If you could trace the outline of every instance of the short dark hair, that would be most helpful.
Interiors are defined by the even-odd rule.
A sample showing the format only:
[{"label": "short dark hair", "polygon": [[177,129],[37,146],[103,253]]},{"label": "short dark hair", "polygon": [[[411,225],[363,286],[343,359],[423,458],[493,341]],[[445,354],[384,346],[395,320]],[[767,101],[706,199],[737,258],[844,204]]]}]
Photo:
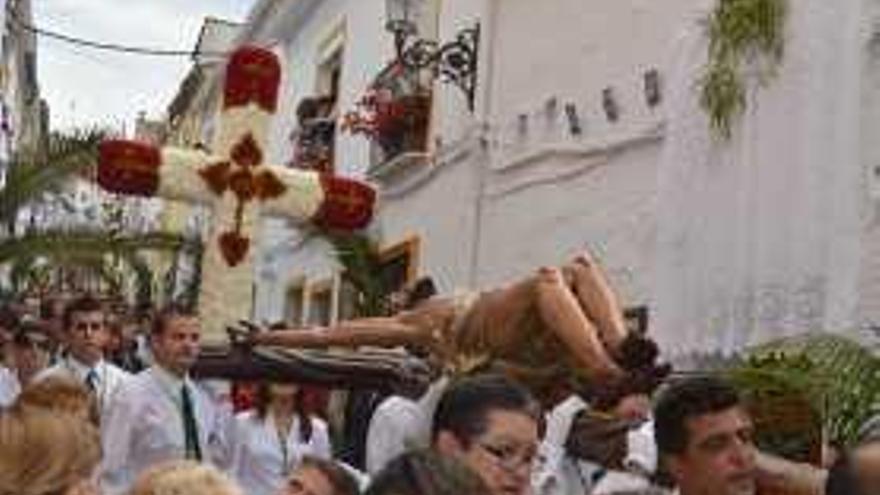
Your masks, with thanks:
[{"label": "short dark hair", "polygon": [[466,465],[454,458],[442,456],[435,452],[427,450],[408,452],[394,459],[374,477],[364,495],[482,495],[490,493],[480,477]]},{"label": "short dark hair", "polygon": [[300,464],[300,469],[308,468],[317,470],[325,477],[332,487],[334,495],[358,495],[360,491],[357,480],[352,474],[336,462],[315,457],[309,455],[305,455]]},{"label": "short dark hair", "polygon": [[432,424],[432,438],[436,439],[440,432],[446,431],[451,433],[466,446],[475,438],[485,433],[487,426],[487,419],[490,412],[498,410],[521,412],[539,421],[540,411],[538,403],[524,387],[501,375],[493,374],[485,374],[464,378],[450,385],[441,397],[434,414]]},{"label": "short dark hair", "polygon": [[62,320],[65,331],[69,331],[72,324],[72,317],[74,313],[103,312],[104,308],[100,301],[91,295],[87,294],[76,298],[66,305],[64,309]]},{"label": "short dark hair", "polygon": [[701,376],[688,378],[671,384],[660,396],[654,409],[655,433],[655,440],[660,454],[682,454],[686,449],[689,442],[686,422],[690,419],[709,414],[718,413],[742,405],[740,396],[734,387],[727,381],[715,376]]},{"label": "short dark hair", "polygon": [[171,320],[178,318],[192,318],[197,317],[197,313],[194,311],[180,304],[169,304],[154,315],[151,327],[151,334],[155,336],[161,335],[167,327]]}]

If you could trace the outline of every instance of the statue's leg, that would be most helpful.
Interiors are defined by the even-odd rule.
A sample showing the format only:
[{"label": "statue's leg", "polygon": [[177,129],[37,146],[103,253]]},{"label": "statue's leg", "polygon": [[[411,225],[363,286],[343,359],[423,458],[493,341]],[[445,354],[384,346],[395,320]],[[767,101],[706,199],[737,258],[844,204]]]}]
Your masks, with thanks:
[{"label": "statue's leg", "polygon": [[563,267],[565,278],[569,282],[579,302],[587,314],[597,326],[601,338],[608,349],[616,349],[626,337],[627,329],[622,307],[616,294],[612,288],[601,268],[589,254],[585,253],[578,256],[570,263]]},{"label": "statue's leg", "polygon": [[554,332],[570,351],[578,364],[593,378],[619,378],[622,372],[612,359],[602,343],[597,328],[586,316],[574,294],[565,283],[562,273],[558,268],[544,268],[538,271],[536,287],[537,306],[542,319],[548,330]]}]

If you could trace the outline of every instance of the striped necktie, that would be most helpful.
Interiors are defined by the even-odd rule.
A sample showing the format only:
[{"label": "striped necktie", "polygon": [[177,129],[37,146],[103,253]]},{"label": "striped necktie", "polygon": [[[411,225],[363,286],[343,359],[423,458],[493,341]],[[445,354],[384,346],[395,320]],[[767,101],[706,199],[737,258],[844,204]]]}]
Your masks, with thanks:
[{"label": "striped necktie", "polygon": [[87,388],[92,396],[96,396],[95,395],[97,391],[98,379],[98,374],[95,369],[90,369],[86,375],[84,383]]}]

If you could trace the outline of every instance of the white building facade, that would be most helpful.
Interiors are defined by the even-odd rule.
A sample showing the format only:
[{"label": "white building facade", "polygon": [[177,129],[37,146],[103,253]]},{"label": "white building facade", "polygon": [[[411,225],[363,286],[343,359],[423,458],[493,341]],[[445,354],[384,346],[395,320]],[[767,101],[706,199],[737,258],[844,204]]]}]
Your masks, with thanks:
[{"label": "white building facade", "polygon": [[[286,2],[265,0],[257,3],[236,42],[272,46],[285,60],[280,104],[268,156],[273,163],[291,163],[295,138],[303,127],[295,115],[305,98],[332,96],[332,106],[323,117],[338,123],[332,138],[333,173],[372,180],[380,190],[380,208],[372,228],[396,277],[408,280],[430,274],[443,292],[494,286],[529,274],[542,265],[562,263],[585,248],[599,256],[627,305],[649,309],[649,329],[669,353],[729,352],[777,337],[813,331],[833,331],[863,338],[880,319],[880,229],[876,218],[880,187],[877,172],[880,141],[871,138],[871,128],[879,120],[877,7],[873,1],[791,1],[785,35],[786,50],[779,73],[766,87],[749,86],[747,110],[728,142],[714,138],[698,102],[697,86],[705,64],[707,43],[701,22],[716,4],[713,0],[542,1],[539,9],[533,0],[418,0],[420,35],[448,42],[464,29],[479,25],[478,71],[473,111],[459,88],[437,80],[431,85],[432,101],[424,145],[384,161],[366,139],[339,131],[339,119],[394,58],[394,45],[384,23],[396,0],[339,0]],[[319,235],[283,222],[268,219],[260,240],[254,297],[254,318],[267,322],[320,323],[346,316],[343,289],[334,256]]]}]

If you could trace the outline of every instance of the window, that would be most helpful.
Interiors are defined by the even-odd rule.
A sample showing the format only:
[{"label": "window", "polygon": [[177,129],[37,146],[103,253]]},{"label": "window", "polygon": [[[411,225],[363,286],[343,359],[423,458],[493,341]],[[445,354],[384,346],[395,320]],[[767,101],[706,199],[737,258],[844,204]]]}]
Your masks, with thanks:
[{"label": "window", "polygon": [[332,292],[333,284],[331,280],[321,282],[310,285],[309,293],[308,324],[311,325],[326,326],[330,324],[332,320]]},{"label": "window", "polygon": [[318,68],[316,87],[316,93],[320,96],[327,97],[329,106],[329,116],[336,115],[340,86],[344,46],[340,46],[334,50],[330,56],[321,62]]},{"label": "window", "polygon": [[419,239],[416,237],[412,237],[383,250],[380,256],[382,265],[381,270],[381,278],[382,286],[387,294],[400,289],[405,285],[415,279],[417,274],[418,266]]},{"label": "window", "polygon": [[301,283],[289,288],[286,293],[285,302],[284,320],[294,325],[301,325],[303,321],[304,299],[304,287]]}]

